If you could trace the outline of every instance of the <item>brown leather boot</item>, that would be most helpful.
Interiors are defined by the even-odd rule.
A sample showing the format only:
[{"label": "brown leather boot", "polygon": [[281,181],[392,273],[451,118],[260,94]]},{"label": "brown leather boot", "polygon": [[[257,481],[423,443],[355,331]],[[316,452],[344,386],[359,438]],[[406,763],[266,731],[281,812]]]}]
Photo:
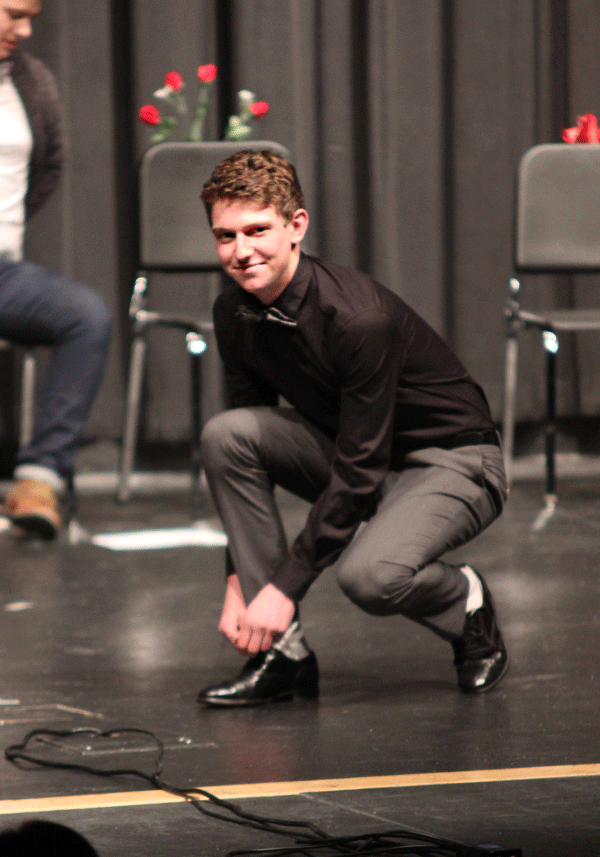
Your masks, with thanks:
[{"label": "brown leather boot", "polygon": [[4,501],[2,513],[17,526],[26,532],[44,539],[54,539],[61,527],[61,521],[58,496],[49,485],[42,481],[33,479],[21,479],[16,482]]}]

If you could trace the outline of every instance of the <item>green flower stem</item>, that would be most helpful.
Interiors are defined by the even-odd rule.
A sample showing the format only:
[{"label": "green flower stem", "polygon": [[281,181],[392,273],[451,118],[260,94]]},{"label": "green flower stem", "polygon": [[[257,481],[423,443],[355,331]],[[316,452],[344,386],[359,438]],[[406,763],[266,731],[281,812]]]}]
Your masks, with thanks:
[{"label": "green flower stem", "polygon": [[252,129],[250,125],[242,121],[240,116],[236,115],[229,116],[228,124],[224,135],[223,140],[235,141],[238,142],[248,139],[251,135]]},{"label": "green flower stem", "polygon": [[171,136],[174,129],[178,123],[176,119],[172,117],[164,117],[150,138],[152,143],[163,142]]},{"label": "green flower stem", "polygon": [[195,117],[190,127],[187,140],[195,142],[202,141],[203,137],[204,125],[208,111],[209,105],[209,90],[210,84],[201,82],[195,112]]},{"label": "green flower stem", "polygon": [[173,92],[169,95],[169,99],[177,111],[182,116],[186,116],[188,112],[188,108],[186,100],[183,95],[180,91],[175,91],[177,92]]}]

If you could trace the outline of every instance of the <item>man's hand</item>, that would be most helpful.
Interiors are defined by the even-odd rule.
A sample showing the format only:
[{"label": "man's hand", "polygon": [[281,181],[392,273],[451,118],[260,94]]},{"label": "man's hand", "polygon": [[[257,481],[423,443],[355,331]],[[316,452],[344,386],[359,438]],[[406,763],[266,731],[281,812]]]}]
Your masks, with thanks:
[{"label": "man's hand", "polygon": [[293,619],[296,604],[271,584],[267,584],[258,594],[249,605],[239,622],[239,633],[234,644],[237,650],[244,654],[251,656],[255,655],[260,651],[267,651],[284,634]]},{"label": "man's hand", "polygon": [[237,647],[237,640],[239,635],[240,623],[246,611],[246,607],[238,577],[235,574],[228,577],[227,582],[227,586],[222,613],[218,629],[233,645]]}]

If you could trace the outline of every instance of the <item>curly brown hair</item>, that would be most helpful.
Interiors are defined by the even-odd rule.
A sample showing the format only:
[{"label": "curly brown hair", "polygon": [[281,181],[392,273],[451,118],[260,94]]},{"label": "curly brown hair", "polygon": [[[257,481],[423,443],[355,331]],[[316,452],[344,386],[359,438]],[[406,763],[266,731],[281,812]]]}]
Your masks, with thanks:
[{"label": "curly brown hair", "polygon": [[294,166],[285,158],[269,150],[256,151],[250,150],[241,150],[221,161],[205,184],[200,197],[204,204],[210,222],[212,207],[218,200],[240,200],[253,202],[265,207],[273,206],[286,222],[290,221],[295,211],[304,207],[304,199]]}]

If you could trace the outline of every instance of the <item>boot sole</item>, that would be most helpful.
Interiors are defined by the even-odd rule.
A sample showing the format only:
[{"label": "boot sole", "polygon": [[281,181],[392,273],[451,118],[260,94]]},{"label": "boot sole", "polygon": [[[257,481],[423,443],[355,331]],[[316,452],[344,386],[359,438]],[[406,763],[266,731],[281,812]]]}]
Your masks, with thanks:
[{"label": "boot sole", "polygon": [[58,532],[59,527],[52,521],[38,515],[32,514],[28,514],[10,518],[13,525],[31,535],[35,535],[45,540],[50,540],[56,537]]}]

